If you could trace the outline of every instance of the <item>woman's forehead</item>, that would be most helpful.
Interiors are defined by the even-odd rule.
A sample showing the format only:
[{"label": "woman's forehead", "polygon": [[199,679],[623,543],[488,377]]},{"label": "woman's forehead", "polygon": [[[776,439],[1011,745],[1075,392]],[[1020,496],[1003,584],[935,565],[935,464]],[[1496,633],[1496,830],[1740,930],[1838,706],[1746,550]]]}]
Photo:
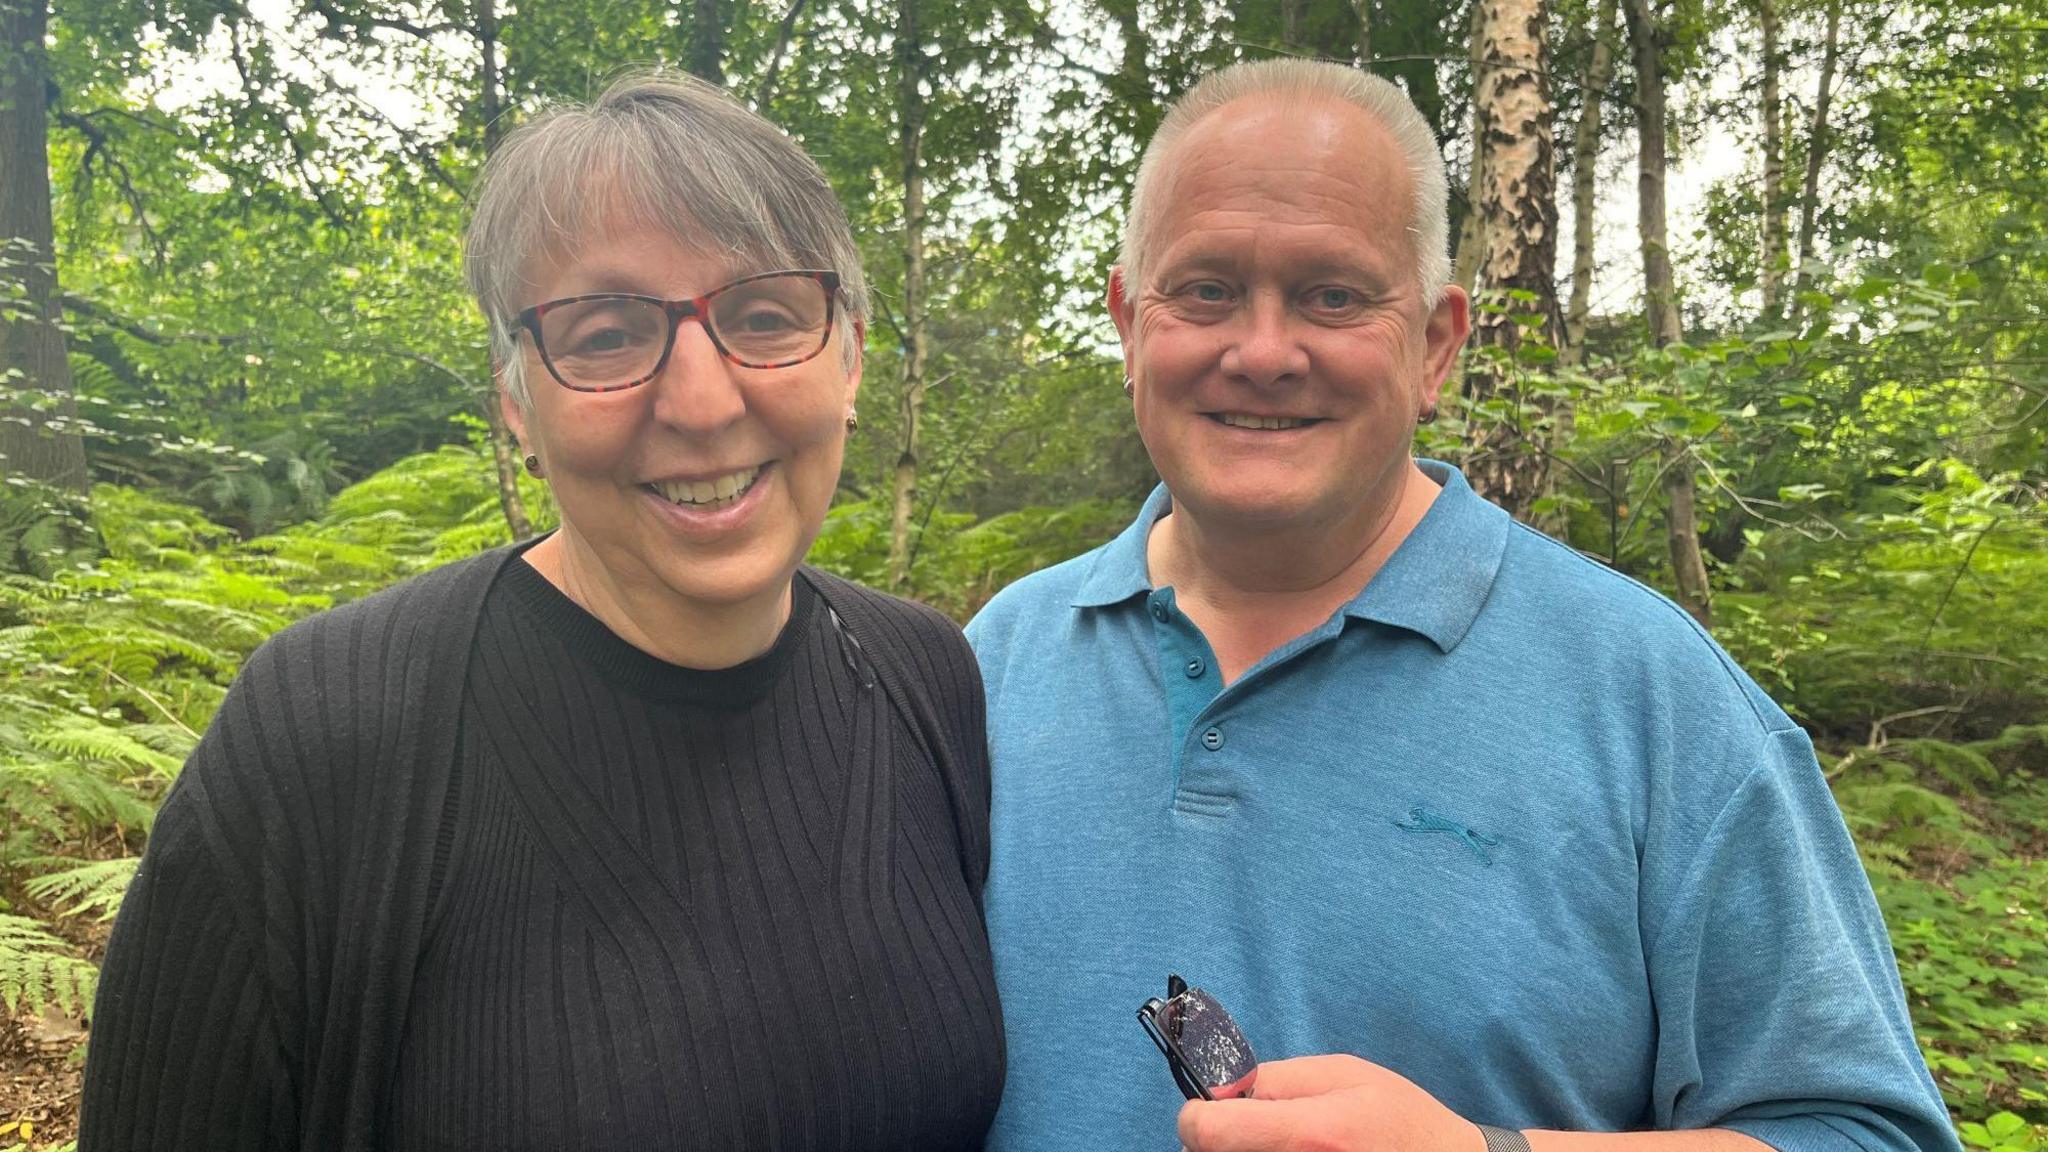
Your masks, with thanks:
[{"label": "woman's forehead", "polygon": [[[552,293],[564,276],[615,283],[618,289],[666,293],[682,291],[662,284],[692,284],[699,292],[750,272],[770,270],[782,263],[775,253],[752,251],[743,238],[715,236],[679,207],[663,211],[627,196],[608,195],[581,199],[545,215],[546,225],[523,264],[522,280],[529,293]],[[586,286],[574,290],[608,290]]]}]

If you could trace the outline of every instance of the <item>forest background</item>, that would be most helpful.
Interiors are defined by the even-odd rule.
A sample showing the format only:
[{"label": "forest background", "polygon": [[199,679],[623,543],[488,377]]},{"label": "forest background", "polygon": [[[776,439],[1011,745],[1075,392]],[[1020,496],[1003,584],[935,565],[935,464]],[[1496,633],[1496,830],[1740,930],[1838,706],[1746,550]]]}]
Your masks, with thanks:
[{"label": "forest background", "polygon": [[1453,168],[1457,277],[1481,296],[1455,399],[1420,442],[1521,518],[1679,599],[1811,733],[1884,907],[1924,1053],[1969,1146],[1993,1152],[2048,1149],[2048,134],[2048,0],[603,0],[65,0],[0,0],[0,854],[0,1149],[62,1147],[71,1132],[96,959],[159,802],[247,652],[294,618],[553,523],[544,488],[518,474],[490,396],[484,327],[458,275],[467,193],[495,140],[551,97],[589,97],[624,64],[662,62],[720,82],[804,143],[848,204],[877,296],[858,432],[816,562],[966,616],[1005,582],[1112,536],[1155,482],[1130,418],[1100,301],[1136,157],[1167,100],[1223,61],[1286,54],[1352,61],[1401,83],[1433,125]]}]

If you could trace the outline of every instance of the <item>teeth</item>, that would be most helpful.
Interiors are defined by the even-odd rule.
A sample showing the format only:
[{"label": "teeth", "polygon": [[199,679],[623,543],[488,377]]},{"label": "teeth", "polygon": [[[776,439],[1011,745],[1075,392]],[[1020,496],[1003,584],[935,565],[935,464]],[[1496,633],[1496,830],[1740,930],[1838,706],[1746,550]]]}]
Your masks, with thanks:
[{"label": "teeth", "polygon": [[1232,413],[1225,413],[1220,416],[1221,422],[1230,426],[1264,430],[1273,430],[1288,429],[1302,426],[1308,422],[1301,418],[1263,417]]},{"label": "teeth", "polygon": [[758,477],[761,469],[757,466],[705,481],[684,481],[662,482],[648,486],[673,503],[715,507],[730,503],[746,493]]}]

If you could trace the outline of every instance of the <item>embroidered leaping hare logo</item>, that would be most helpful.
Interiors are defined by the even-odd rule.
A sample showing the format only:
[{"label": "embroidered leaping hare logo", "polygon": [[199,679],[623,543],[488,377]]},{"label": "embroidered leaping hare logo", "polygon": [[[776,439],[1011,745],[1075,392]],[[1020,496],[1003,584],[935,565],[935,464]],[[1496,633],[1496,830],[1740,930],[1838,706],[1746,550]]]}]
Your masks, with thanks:
[{"label": "embroidered leaping hare logo", "polygon": [[1421,807],[1410,808],[1406,821],[1395,821],[1396,827],[1411,833],[1444,833],[1453,835],[1465,843],[1485,866],[1491,867],[1494,862],[1492,850],[1500,845],[1500,838],[1476,832],[1457,822]]}]

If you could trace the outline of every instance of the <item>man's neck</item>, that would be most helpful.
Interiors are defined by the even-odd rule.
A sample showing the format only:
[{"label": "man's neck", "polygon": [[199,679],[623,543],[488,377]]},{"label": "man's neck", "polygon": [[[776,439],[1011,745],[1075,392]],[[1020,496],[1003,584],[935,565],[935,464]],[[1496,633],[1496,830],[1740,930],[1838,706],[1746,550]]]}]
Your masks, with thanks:
[{"label": "man's neck", "polygon": [[1388,494],[1347,523],[1274,532],[1245,532],[1241,527],[1206,525],[1179,506],[1155,523],[1147,539],[1147,565],[1152,584],[1174,587],[1176,603],[1202,631],[1214,651],[1225,683],[1231,682],[1272,651],[1323,623],[1369,583],[1427,512],[1442,487],[1410,461],[1391,481]]},{"label": "man's neck", "polygon": [[766,652],[776,641],[791,612],[790,587],[787,581],[760,598],[731,604],[698,604],[681,597],[650,576],[638,581],[621,580],[596,559],[582,542],[565,528],[525,552],[524,559],[553,585],[630,645],[669,663],[695,669],[728,668]]}]

